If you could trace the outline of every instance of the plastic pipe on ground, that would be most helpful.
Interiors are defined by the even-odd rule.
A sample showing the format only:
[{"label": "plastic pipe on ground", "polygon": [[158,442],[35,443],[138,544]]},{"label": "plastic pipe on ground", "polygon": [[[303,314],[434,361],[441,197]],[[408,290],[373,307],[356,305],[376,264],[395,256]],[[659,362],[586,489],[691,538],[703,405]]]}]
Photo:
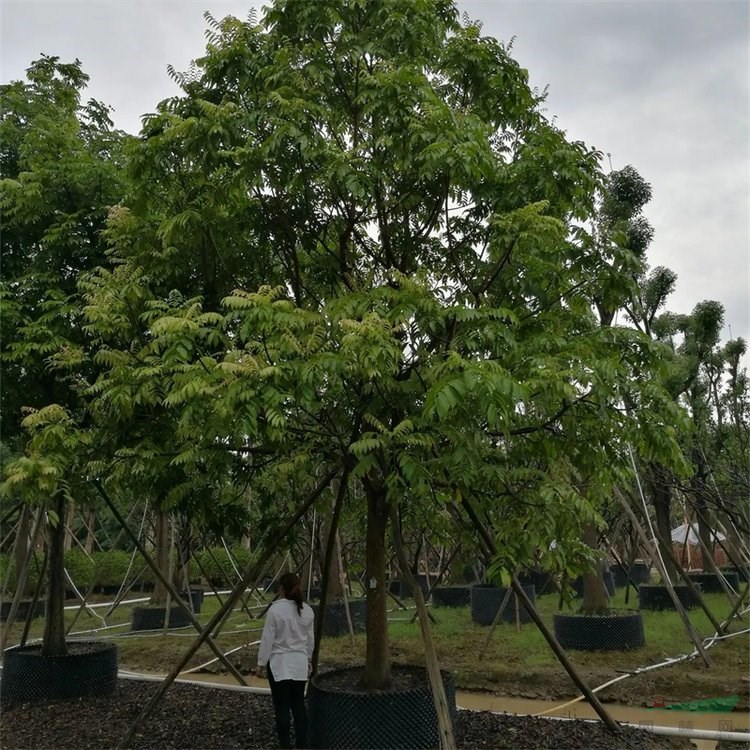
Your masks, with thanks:
[{"label": "plastic pipe on ground", "polygon": [[[232,691],[267,695],[271,694],[270,688],[212,683],[202,681],[177,678],[174,682],[179,683]],[[159,676],[141,674],[123,671],[118,671],[118,678],[137,681],[163,682],[164,678]]]}]

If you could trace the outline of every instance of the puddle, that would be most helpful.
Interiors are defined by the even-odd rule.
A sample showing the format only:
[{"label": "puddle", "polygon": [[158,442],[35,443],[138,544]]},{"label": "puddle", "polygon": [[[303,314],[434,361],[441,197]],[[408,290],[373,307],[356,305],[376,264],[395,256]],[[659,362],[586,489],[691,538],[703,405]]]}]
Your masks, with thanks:
[{"label": "puddle", "polygon": [[[747,731],[750,727],[750,717],[747,713],[739,712],[703,713],[657,709],[649,709],[613,703],[605,703],[605,708],[615,720],[638,724],[658,726],[667,726],[686,729],[702,729],[718,731]],[[456,696],[457,704],[462,708],[512,713],[520,715],[531,715],[548,710],[566,701],[545,701],[499,696],[483,693],[458,691]],[[579,702],[559,711],[550,713],[550,716],[584,719],[594,719],[598,718],[592,708],[586,702]],[[716,742],[712,740],[700,740],[692,739],[698,750],[714,750]]]}]

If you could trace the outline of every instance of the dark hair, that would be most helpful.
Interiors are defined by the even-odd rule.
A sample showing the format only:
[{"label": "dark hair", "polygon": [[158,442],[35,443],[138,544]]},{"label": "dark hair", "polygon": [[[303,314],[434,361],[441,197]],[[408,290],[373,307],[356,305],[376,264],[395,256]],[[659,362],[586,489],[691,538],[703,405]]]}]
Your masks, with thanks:
[{"label": "dark hair", "polygon": [[303,606],[303,597],[300,580],[296,573],[288,572],[281,576],[280,581],[280,585],[283,589],[285,598],[296,602],[298,614],[301,614]]}]

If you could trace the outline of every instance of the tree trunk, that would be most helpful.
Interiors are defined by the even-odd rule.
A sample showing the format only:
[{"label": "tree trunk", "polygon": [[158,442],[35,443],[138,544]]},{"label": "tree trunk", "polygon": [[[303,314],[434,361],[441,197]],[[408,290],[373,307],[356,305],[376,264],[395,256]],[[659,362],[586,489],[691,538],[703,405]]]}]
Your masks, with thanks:
[{"label": "tree trunk", "polygon": [[389,513],[385,488],[373,485],[367,481],[365,488],[367,499],[366,566],[367,607],[366,628],[367,636],[365,666],[362,678],[362,687],[369,690],[387,690],[391,683],[391,670],[388,633],[386,581],[386,549],[385,540]]},{"label": "tree trunk", "polygon": [[[343,576],[340,554],[333,554],[330,565],[327,578],[327,601],[341,600],[344,596],[343,585],[342,586]],[[324,525],[323,538],[327,540],[331,530],[330,518]],[[338,531],[335,531],[336,537],[338,536]]]},{"label": "tree trunk", "polygon": [[49,525],[48,530],[48,584],[42,648],[42,656],[65,656],[67,652],[65,636],[64,608],[65,592],[64,556],[65,550],[65,518],[66,502],[62,492],[58,492],[54,500],[53,508],[58,517],[56,526]]},{"label": "tree trunk", "polygon": [[[14,548],[15,574],[17,580],[13,583],[15,592],[18,590],[19,576],[24,567],[28,552],[29,542],[30,526],[32,514],[31,509],[28,505],[24,505],[22,509],[16,532],[17,536]],[[21,594],[21,598],[27,597],[30,592],[29,578],[28,575],[23,583]]]},{"label": "tree trunk", "polygon": [[64,546],[64,550],[66,551],[70,550],[73,544],[73,535],[74,537],[73,525],[75,517],[75,503],[69,502],[67,509],[66,516],[64,520],[65,527]]},{"label": "tree trunk", "polygon": [[711,563],[705,559],[707,554],[714,555],[715,543],[712,538],[710,512],[706,502],[705,491],[705,483],[707,475],[707,469],[704,456],[701,450],[697,448],[693,448],[691,457],[696,470],[691,480],[691,493],[693,497],[693,506],[696,512],[698,527],[698,533],[703,546],[701,557],[702,563],[701,567],[704,572],[712,572]]},{"label": "tree trunk", "polygon": [[95,541],[94,528],[96,517],[96,513],[95,509],[91,509],[87,515],[86,520],[86,536],[84,546],[85,550],[89,555],[93,553]]},{"label": "tree trunk", "polygon": [[[155,532],[154,536],[155,556],[155,561],[159,569],[171,583],[170,571],[171,573],[170,558],[170,518],[168,513],[160,510],[155,512]],[[167,600],[167,589],[163,582],[157,579],[155,583],[154,590],[151,599],[151,604],[158,605],[165,605]]]},{"label": "tree trunk", "polygon": [[[652,479],[653,499],[658,535],[658,542],[664,567],[670,578],[674,580],[677,573],[671,562],[669,552],[671,552],[671,489],[668,485],[665,471],[659,465],[652,467],[653,475]],[[664,549],[669,545],[669,550]]]},{"label": "tree trunk", "polygon": [[[585,571],[582,576],[583,586],[583,598],[581,608],[582,614],[603,614],[609,610],[609,595],[604,582],[603,569],[604,564],[601,559],[597,559],[594,569]],[[595,524],[586,524],[583,533],[583,541],[591,550],[596,550],[598,545],[598,532]]]}]

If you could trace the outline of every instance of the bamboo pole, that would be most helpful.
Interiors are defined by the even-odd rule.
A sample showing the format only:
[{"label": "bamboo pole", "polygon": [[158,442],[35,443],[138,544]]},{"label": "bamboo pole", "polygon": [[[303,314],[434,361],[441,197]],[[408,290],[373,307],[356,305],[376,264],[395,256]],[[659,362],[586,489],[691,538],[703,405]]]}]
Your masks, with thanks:
[{"label": "bamboo pole", "polygon": [[[338,473],[340,467],[335,467],[326,474],[311,493],[298,507],[278,531],[268,533],[258,546],[242,578],[235,586],[222,607],[218,609],[197,637],[167,675],[141,711],[128,728],[117,746],[117,750],[125,750],[130,747],[137,731],[143,726],[176,678],[199,648],[207,639],[217,625],[233,607],[250,581],[260,574],[270,558],[275,554],[277,548]],[[95,480],[96,485],[100,486],[99,481]]]},{"label": "bamboo pole", "polygon": [[439,750],[453,750],[456,746],[451,716],[443,683],[423,593],[412,573],[402,545],[401,529],[396,506],[392,504],[390,510],[393,540],[401,575],[410,587],[418,611],[424,646],[426,667],[438,721]]},{"label": "bamboo pole", "polygon": [[45,547],[45,552],[43,558],[36,586],[33,595],[31,604],[25,620],[24,627],[19,644],[20,647],[25,646],[33,619],[35,615],[35,611],[40,598],[44,582],[48,560],[48,551]]},{"label": "bamboo pole", "polygon": [[[711,661],[702,644],[700,637],[694,628],[672,585],[661,557],[657,554],[656,539],[650,540],[633,510],[619,490],[615,487],[615,495],[631,519],[644,546],[650,551],[654,563],[658,568],[668,593],[674,604],[688,636],[707,667],[711,666]],[[671,560],[675,561],[670,549]]]},{"label": "bamboo pole", "polygon": [[18,571],[17,584],[10,610],[0,637],[0,654],[5,650],[8,637],[19,607],[28,574],[28,570],[42,525],[42,519],[44,515],[44,508],[39,508],[31,533],[29,546],[28,546],[21,571]]},{"label": "bamboo pole", "polygon": [[665,544],[665,550],[677,573],[683,580],[688,588],[696,599],[699,604],[716,630],[720,634],[724,632],[724,628],[718,620],[713,614],[707,605],[700,590],[692,580],[687,573],[678,563],[672,551]]},{"label": "bamboo pole", "polygon": [[[321,588],[318,612],[318,616],[314,625],[315,640],[312,661],[312,675],[317,672],[323,632],[323,622],[328,601],[328,579],[334,552],[335,538],[348,485],[349,471],[348,466],[344,470],[339,482],[338,490],[335,498],[324,556],[323,567],[321,573]],[[311,561],[311,573],[312,571],[312,559]]]},{"label": "bamboo pole", "polygon": [[[437,587],[452,563],[460,548],[460,546],[456,546],[456,547],[446,561],[441,564],[436,577],[432,583],[428,574],[428,590],[425,596],[425,600],[429,598],[435,588]],[[415,612],[410,621],[412,624],[416,619],[419,612]]]},{"label": "bamboo pole", "polygon": [[[507,589],[499,608],[495,615],[484,643],[483,650],[486,650],[489,646],[493,634],[506,608],[513,590],[509,585]],[[513,575],[517,575],[518,569],[516,571]],[[516,597],[516,607],[518,602]]]},{"label": "bamboo pole", "polygon": [[[618,733],[619,727],[587,684],[580,676],[556,639],[544,622],[522,588],[515,576],[511,580],[511,587],[524,606],[565,670],[608,729],[613,733]],[[466,498],[462,498],[461,502],[474,526],[490,552],[496,555],[496,547],[493,539],[476,514]]]},{"label": "bamboo pole", "polygon": [[[94,484],[107,505],[126,534],[135,545],[153,572],[166,588],[168,593],[167,600],[168,605],[172,598],[186,614],[194,628],[202,635],[205,631],[186,604],[175,590],[169,575],[165,576],[153,560],[140,540],[129,527],[104,488],[99,481],[95,480]],[[245,679],[231,663],[208,634],[205,639],[207,644],[221,662],[242,686],[247,686]],[[165,609],[165,626],[168,625],[169,615],[169,609]]]}]

